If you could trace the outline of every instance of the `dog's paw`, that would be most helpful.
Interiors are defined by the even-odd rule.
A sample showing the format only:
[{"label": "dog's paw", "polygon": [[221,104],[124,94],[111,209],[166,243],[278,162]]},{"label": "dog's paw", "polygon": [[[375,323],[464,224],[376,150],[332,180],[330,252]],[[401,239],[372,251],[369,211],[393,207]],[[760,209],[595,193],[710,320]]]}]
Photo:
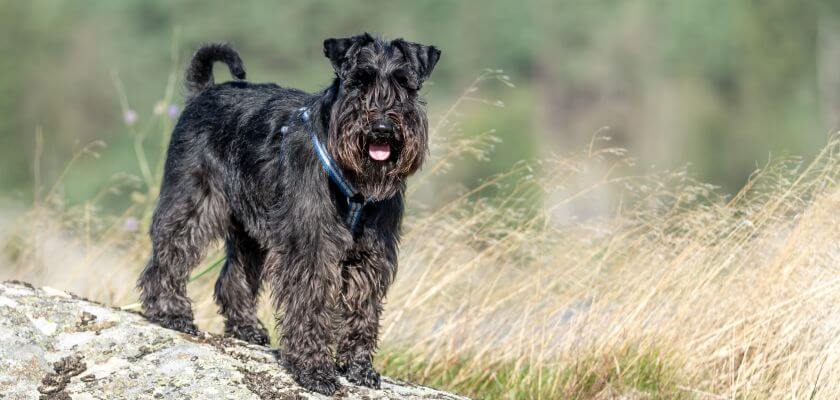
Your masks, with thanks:
[{"label": "dog's paw", "polygon": [[338,389],[340,385],[334,368],[330,367],[317,367],[310,369],[302,369],[291,371],[297,383],[305,389],[328,396],[332,396]]},{"label": "dog's paw", "polygon": [[265,346],[269,344],[269,335],[267,330],[259,323],[243,323],[241,324],[226,324],[225,330],[225,334],[256,345],[261,345]]},{"label": "dog's paw", "polygon": [[146,318],[149,320],[165,328],[174,330],[192,335],[196,335],[200,332],[191,318],[183,316],[169,315],[163,315],[159,316],[151,316]]},{"label": "dog's paw", "polygon": [[353,361],[346,365],[339,365],[338,369],[341,374],[346,377],[348,381],[355,384],[375,389],[381,389],[381,379],[380,375],[373,367],[369,361],[365,360],[366,361]]}]

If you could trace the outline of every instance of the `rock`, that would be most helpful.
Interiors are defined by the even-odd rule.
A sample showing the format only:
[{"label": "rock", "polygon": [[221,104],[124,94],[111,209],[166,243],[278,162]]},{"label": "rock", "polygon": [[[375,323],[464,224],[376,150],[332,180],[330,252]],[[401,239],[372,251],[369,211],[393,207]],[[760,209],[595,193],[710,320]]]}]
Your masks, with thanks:
[{"label": "rock", "polygon": [[[191,336],[150,324],[140,315],[98,304],[52,288],[38,289],[22,282],[1,282],[0,287],[0,399],[199,399],[323,399],[327,397],[301,389],[277,363],[277,350],[207,333]],[[465,399],[456,395],[383,377],[381,391],[355,386],[341,378],[342,387],[336,397],[355,399]]]}]

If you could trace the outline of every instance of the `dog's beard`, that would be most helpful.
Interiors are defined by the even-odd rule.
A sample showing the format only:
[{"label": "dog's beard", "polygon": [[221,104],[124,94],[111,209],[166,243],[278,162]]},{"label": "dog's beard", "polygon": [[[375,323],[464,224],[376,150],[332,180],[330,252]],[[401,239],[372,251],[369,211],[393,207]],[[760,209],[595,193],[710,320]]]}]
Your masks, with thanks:
[{"label": "dog's beard", "polygon": [[428,152],[427,137],[427,121],[421,109],[387,111],[384,115],[393,123],[395,130],[393,138],[386,140],[374,140],[370,134],[370,116],[375,115],[372,111],[361,109],[357,102],[337,102],[331,115],[328,149],[351,183],[367,198],[374,200],[380,200],[392,197],[403,187],[405,179],[420,169]]}]

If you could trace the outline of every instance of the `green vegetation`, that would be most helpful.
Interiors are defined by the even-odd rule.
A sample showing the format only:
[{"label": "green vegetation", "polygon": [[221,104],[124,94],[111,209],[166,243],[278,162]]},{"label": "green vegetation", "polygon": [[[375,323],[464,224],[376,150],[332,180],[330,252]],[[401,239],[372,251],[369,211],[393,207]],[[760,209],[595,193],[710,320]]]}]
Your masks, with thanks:
[{"label": "green vegetation", "polygon": [[[40,126],[45,138],[41,169],[45,179],[56,177],[69,158],[87,143],[101,139],[110,147],[104,162],[79,164],[64,190],[70,201],[78,202],[101,189],[114,173],[141,174],[132,158],[134,139],[125,124],[113,81],[114,74],[125,85],[125,105],[143,118],[153,114],[172,64],[170,46],[177,42],[177,79],[189,54],[201,41],[230,40],[242,52],[251,80],[280,82],[313,91],[326,84],[331,70],[321,54],[320,43],[326,37],[368,31],[438,44],[445,52],[434,77],[425,90],[434,117],[445,109],[483,68],[503,68],[517,85],[515,89],[485,86],[491,97],[502,97],[508,106],[488,113],[465,108],[460,120],[473,134],[494,128],[505,144],[489,162],[463,165],[457,173],[441,178],[442,185],[475,185],[475,179],[503,171],[521,159],[531,160],[580,148],[607,125],[607,135],[649,164],[673,168],[690,162],[700,178],[735,192],[767,154],[814,154],[838,125],[840,78],[836,48],[840,42],[840,7],[832,0],[805,1],[701,0],[681,3],[650,0],[548,1],[347,1],[248,2],[84,1],[38,0],[0,3],[0,52],[0,89],[5,95],[0,101],[0,196],[26,201],[31,199],[34,134]],[[160,156],[159,145],[146,142],[149,157],[154,161]],[[177,89],[170,101],[179,107],[182,100]],[[219,69],[218,79],[227,79],[227,72]]]},{"label": "green vegetation", "polygon": [[495,362],[476,368],[474,361],[466,359],[446,359],[429,363],[423,355],[413,356],[402,350],[383,350],[377,363],[383,373],[409,381],[446,389],[472,397],[486,399],[553,399],[558,398],[575,399],[609,398],[623,395],[632,398],[657,399],[673,399],[690,398],[690,395],[678,389],[679,378],[675,376],[679,368],[669,364],[666,358],[653,351],[641,354],[628,348],[614,353],[587,357],[582,350],[580,358],[570,365],[551,365],[535,368],[530,365],[513,362]]}]

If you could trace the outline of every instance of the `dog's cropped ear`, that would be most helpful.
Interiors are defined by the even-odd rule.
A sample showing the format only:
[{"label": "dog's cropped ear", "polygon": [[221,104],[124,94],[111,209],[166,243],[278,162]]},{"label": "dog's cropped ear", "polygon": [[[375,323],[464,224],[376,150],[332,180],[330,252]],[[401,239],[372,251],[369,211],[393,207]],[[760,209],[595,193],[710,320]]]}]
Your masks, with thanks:
[{"label": "dog's cropped ear", "polygon": [[392,40],[392,45],[396,47],[401,51],[408,62],[415,71],[420,82],[425,81],[431,74],[441,55],[441,51],[434,46],[428,46],[417,43],[411,42],[401,39]]},{"label": "dog's cropped ear", "polygon": [[347,38],[330,38],[325,40],[323,44],[324,55],[329,59],[336,73],[341,74],[342,68],[346,63],[350,52],[354,45],[358,48],[374,40],[373,37],[367,33]]}]

